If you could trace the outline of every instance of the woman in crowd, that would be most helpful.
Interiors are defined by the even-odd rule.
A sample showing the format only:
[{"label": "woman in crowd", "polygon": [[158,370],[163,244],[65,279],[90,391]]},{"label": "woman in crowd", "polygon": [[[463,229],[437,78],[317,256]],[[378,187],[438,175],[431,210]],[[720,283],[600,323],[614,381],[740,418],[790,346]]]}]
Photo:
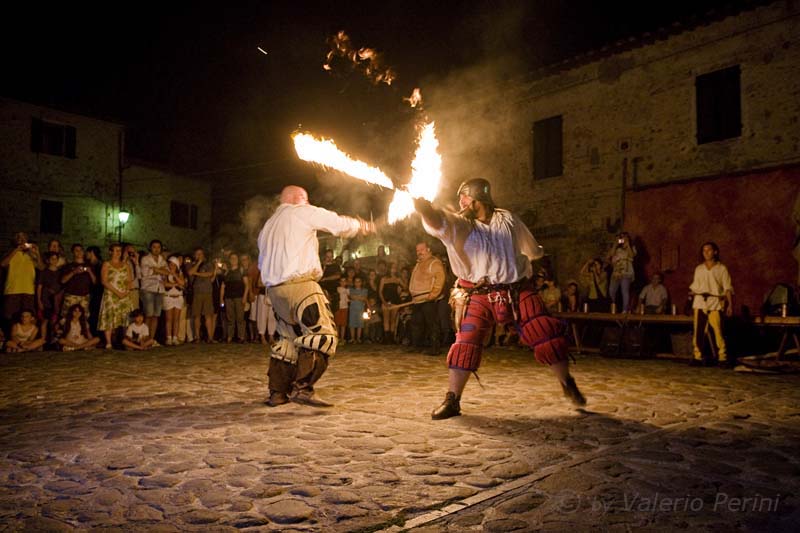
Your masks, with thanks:
[{"label": "woman in crowd", "polygon": [[6,344],[6,351],[9,353],[17,353],[40,350],[46,341],[39,336],[39,328],[31,310],[26,309],[20,312],[18,321],[12,326],[10,338]]},{"label": "woman in crowd", "polygon": [[91,331],[96,334],[100,331],[104,331],[99,326],[99,314],[104,288],[101,277],[101,271],[103,264],[101,249],[97,246],[87,246],[85,255],[88,266],[92,269],[97,281],[92,286],[90,290],[89,311],[87,320]]},{"label": "woman in crowd", "polygon": [[366,287],[368,291],[368,298],[374,298],[377,300],[379,292],[379,281],[376,269],[371,269],[368,271]]},{"label": "woman in crowd", "polygon": [[184,306],[181,315],[183,318],[183,335],[181,335],[179,329],[179,341],[193,342],[195,338],[194,325],[194,319],[191,311],[193,298],[193,289],[189,272],[193,262],[191,255],[184,255],[181,269],[185,283],[183,292],[184,300]]},{"label": "woman in crowd", "polygon": [[597,258],[593,258],[583,265],[580,272],[581,279],[586,289],[587,297],[586,301],[589,312],[608,312],[610,303],[608,295],[608,280],[601,259]]},{"label": "woman in crowd", "polygon": [[612,267],[611,279],[609,289],[609,296],[612,303],[616,300],[617,292],[621,287],[622,297],[622,306],[621,311],[626,313],[629,309],[630,295],[630,287],[634,279],[634,259],[637,252],[635,246],[632,245],[630,235],[626,232],[622,232],[617,237],[608,254],[608,260]]},{"label": "woman in crowd", "polygon": [[67,309],[66,318],[62,319],[61,326],[61,335],[58,341],[64,351],[86,350],[93,349],[101,340],[97,337],[92,336],[87,323],[85,311],[79,302],[72,305]]},{"label": "woman in crowd", "polygon": [[559,312],[559,305],[562,295],[560,289],[552,278],[554,277],[548,273],[546,269],[540,269],[535,278],[535,286],[541,297],[544,304],[548,311],[552,313]]},{"label": "woman in crowd", "polygon": [[177,345],[182,343],[179,339],[180,321],[181,312],[185,305],[183,293],[185,285],[185,280],[181,268],[182,257],[174,255],[169,257],[167,263],[170,274],[164,280],[165,292],[163,296],[163,308],[165,312],[166,338],[165,345]]},{"label": "woman in crowd", "polygon": [[226,342],[232,342],[235,328],[240,343],[246,342],[244,307],[246,299],[246,274],[239,262],[238,254],[231,252],[228,257],[229,263],[229,269],[224,273],[220,287],[220,298],[224,303],[224,308],[226,315]]},{"label": "woman in crowd", "polygon": [[98,329],[104,332],[106,342],[105,349],[112,349],[112,337],[116,329],[126,327],[128,323],[128,318],[133,308],[128,294],[133,281],[133,273],[130,263],[124,258],[122,253],[123,249],[121,244],[113,244],[109,247],[110,259],[102,264],[100,277],[103,290],[99,313]]},{"label": "woman in crowd", "polygon": [[139,293],[141,278],[142,277],[140,263],[139,264],[140,255],[134,245],[129,244],[124,247],[124,258],[130,265],[133,277],[133,281],[129,293],[129,297],[131,301],[131,305],[133,309],[140,309]]},{"label": "woman in crowd", "polygon": [[51,239],[48,243],[47,251],[56,254],[58,258],[57,265],[59,269],[67,263],[66,258],[65,251],[61,242],[57,239]]},{"label": "woman in crowd", "polygon": [[411,275],[411,271],[408,266],[404,266],[400,269],[401,289],[401,300],[405,302],[406,301],[410,301],[410,294],[408,291],[410,280]]},{"label": "woman in crowd", "polygon": [[392,307],[401,303],[400,294],[402,287],[402,281],[398,273],[397,262],[392,262],[389,266],[389,271],[387,275],[381,278],[378,291],[382,305],[383,317],[384,343],[390,343],[394,342],[394,337],[396,332],[399,309]]}]

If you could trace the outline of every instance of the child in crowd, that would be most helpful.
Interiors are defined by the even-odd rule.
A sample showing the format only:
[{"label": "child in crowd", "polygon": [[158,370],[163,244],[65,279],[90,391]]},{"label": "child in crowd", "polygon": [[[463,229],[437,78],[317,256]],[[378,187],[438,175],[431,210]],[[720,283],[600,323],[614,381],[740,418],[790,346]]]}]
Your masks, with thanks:
[{"label": "child in crowd", "polygon": [[339,279],[339,284],[337,288],[338,300],[338,307],[334,316],[334,320],[339,332],[339,344],[345,344],[345,338],[348,321],[349,295],[348,284],[347,278],[343,277]]},{"label": "child in crowd", "polygon": [[65,318],[60,322],[61,332],[58,342],[61,346],[63,351],[88,350],[94,348],[100,341],[99,337],[92,336],[87,323],[85,310],[79,302],[70,306],[67,311]]},{"label": "child in crowd", "polygon": [[363,287],[363,279],[359,277],[354,277],[354,287],[349,289],[350,306],[349,311],[348,323],[350,330],[351,341],[357,343],[361,343],[363,335],[364,321],[363,315],[367,300],[368,290]]},{"label": "child in crowd", "polygon": [[44,344],[45,340],[39,337],[39,328],[37,325],[32,311],[28,310],[24,310],[20,312],[19,321],[12,326],[10,338],[6,344],[6,351],[9,353],[16,353],[40,350]]},{"label": "child in crowd", "polygon": [[367,307],[364,316],[369,318],[365,318],[366,328],[366,336],[367,340],[374,343],[378,343],[382,342],[383,336],[383,322],[382,309],[380,304],[375,296],[369,296],[367,302]]},{"label": "child in crowd", "polygon": [[131,314],[133,322],[127,327],[123,341],[123,345],[129,350],[146,350],[150,348],[154,345],[154,341],[149,335],[149,329],[144,319],[144,314],[140,309],[136,309]]}]

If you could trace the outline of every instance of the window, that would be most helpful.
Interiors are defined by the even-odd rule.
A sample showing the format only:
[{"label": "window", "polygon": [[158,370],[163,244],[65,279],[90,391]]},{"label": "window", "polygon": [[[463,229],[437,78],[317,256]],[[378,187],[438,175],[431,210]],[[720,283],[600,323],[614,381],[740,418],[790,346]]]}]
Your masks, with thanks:
[{"label": "window", "polygon": [[181,203],[183,202],[171,201],[171,211],[170,224],[173,226],[182,227],[192,229],[197,229],[197,218],[198,210],[197,205]]},{"label": "window", "polygon": [[742,130],[741,111],[740,68],[739,65],[702,75],[696,77],[697,139],[698,144],[702,144],[732,138],[739,137]]},{"label": "window", "polygon": [[562,117],[561,115],[537,121],[533,124],[533,157],[534,179],[540,179],[559,176],[563,175],[563,163],[562,159],[563,149],[562,126]]},{"label": "window", "polygon": [[61,234],[63,229],[62,220],[63,222],[63,203],[58,201],[41,200],[40,205],[40,232],[48,234]]},{"label": "window", "polygon": [[34,152],[66,157],[72,159],[76,158],[76,129],[70,126],[48,122],[37,118],[32,118],[31,131],[31,150]]}]

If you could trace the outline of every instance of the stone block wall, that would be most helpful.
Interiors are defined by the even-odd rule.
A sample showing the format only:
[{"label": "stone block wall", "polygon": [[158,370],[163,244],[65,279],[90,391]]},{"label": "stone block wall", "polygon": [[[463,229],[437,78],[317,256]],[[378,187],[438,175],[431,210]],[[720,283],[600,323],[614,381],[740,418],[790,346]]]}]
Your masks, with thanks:
[{"label": "stone block wall", "polygon": [[[27,231],[33,241],[45,244],[50,237],[60,238],[66,246],[73,242],[104,244],[113,225],[112,204],[116,195],[119,171],[120,144],[123,128],[117,124],[33,105],[0,97],[0,180],[3,192],[0,196],[0,241],[3,249],[16,231]],[[76,131],[76,158],[71,158],[34,152],[31,148],[32,122],[34,118],[73,127]],[[63,231],[60,235],[41,233],[40,228],[40,207],[42,199],[63,202]]]},{"label": "stone block wall", "polygon": [[[29,233],[30,239],[44,247],[49,239],[58,238],[67,249],[74,242],[99,246],[105,251],[107,244],[118,241],[120,225],[118,219],[120,178],[123,184],[123,206],[131,212],[131,218],[124,228],[123,239],[142,247],[153,238],[159,238],[176,250],[188,250],[197,245],[205,245],[210,241],[211,215],[211,185],[205,181],[186,178],[148,164],[138,163],[126,165],[120,170],[121,150],[124,143],[124,127],[118,124],[0,97],[0,182],[2,189],[0,196],[0,250],[5,250],[14,233],[21,230]],[[76,136],[75,158],[34,152],[31,146],[33,118],[75,128]],[[40,211],[43,199],[62,203],[62,233],[55,234],[40,232]],[[170,225],[170,200],[198,206],[197,229],[179,228]]]},{"label": "stone block wall", "polygon": [[[123,240],[144,249],[152,239],[160,239],[167,251],[188,252],[198,245],[208,247],[211,243],[211,183],[179,176],[165,169],[161,169],[146,163],[138,162],[129,166],[124,170],[122,204],[130,213],[129,222],[123,227]],[[171,225],[171,201],[197,206],[197,229],[175,226]]]},{"label": "stone block wall", "polygon": [[[469,99],[452,98],[452,105],[440,97],[432,109],[440,126],[447,174],[454,189],[460,180],[482,174],[493,181],[495,201],[520,213],[553,260],[560,283],[576,276],[581,264],[588,258],[605,252],[615,233],[625,227],[625,190],[713,176],[792,165],[800,161],[800,7],[796,2],[781,1],[596,60],[525,83],[507,83],[473,91]],[[737,65],[741,68],[742,133],[738,138],[698,145],[696,138],[695,76]],[[543,179],[533,179],[533,122],[558,115],[563,117],[563,176]],[[657,207],[669,214],[670,204]]]}]

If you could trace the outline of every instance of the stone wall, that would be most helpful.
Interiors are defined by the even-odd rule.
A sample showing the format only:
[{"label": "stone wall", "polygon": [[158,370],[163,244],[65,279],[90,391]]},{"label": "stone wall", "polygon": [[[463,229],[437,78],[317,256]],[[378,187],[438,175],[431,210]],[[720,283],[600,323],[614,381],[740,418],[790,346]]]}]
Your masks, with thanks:
[{"label": "stone wall", "polygon": [[[210,238],[211,202],[211,185],[207,182],[181,177],[148,164],[137,163],[120,170],[121,151],[124,141],[124,129],[122,125],[0,97],[0,182],[2,186],[0,197],[0,250],[4,250],[15,232],[26,231],[32,241],[44,246],[50,238],[58,238],[67,249],[74,242],[104,247],[119,238],[119,187],[121,173],[123,184],[123,205],[132,213],[122,238],[143,247],[151,238],[159,238],[175,249],[188,249],[199,244],[207,244]],[[76,136],[75,158],[32,151],[32,119],[75,128]],[[40,212],[42,199],[63,203],[62,232],[57,234],[40,232]],[[170,226],[170,203],[171,199],[198,206],[197,230]]]},{"label": "stone wall", "polygon": [[[116,196],[119,172],[120,141],[123,129],[121,125],[11,100],[0,97],[0,180],[3,192],[0,196],[0,239],[3,249],[16,231],[27,231],[33,241],[43,243],[53,237],[59,238],[67,246],[73,242],[104,244],[113,229],[113,206]],[[31,148],[32,118],[73,127],[76,131],[76,158],[71,158],[34,152]],[[40,233],[40,208],[42,199],[63,202],[63,230],[60,235]]]},{"label": "stone wall", "polygon": [[[488,84],[483,95],[477,82],[468,96],[446,100],[440,94],[431,110],[440,126],[447,174],[453,189],[459,180],[483,174],[494,181],[496,202],[520,212],[552,258],[560,282],[576,276],[582,262],[605,251],[615,232],[625,227],[625,190],[653,185],[790,165],[800,160],[800,7],[796,2],[778,2],[646,44],[634,43],[630,49],[525,83]],[[696,139],[695,76],[736,65],[741,67],[742,136],[699,146]],[[535,121],[558,115],[563,117],[563,176],[534,180],[532,166],[532,126]],[[668,212],[670,204],[653,207]]]},{"label": "stone wall", "polygon": [[[130,213],[129,222],[123,227],[123,241],[134,243],[138,247],[146,248],[151,239],[160,239],[168,251],[189,252],[196,246],[209,246],[211,242],[211,184],[203,181],[178,176],[167,170],[143,163],[137,163],[127,167],[123,174],[123,197],[122,204]],[[197,206],[197,229],[171,225],[171,201]]]}]

